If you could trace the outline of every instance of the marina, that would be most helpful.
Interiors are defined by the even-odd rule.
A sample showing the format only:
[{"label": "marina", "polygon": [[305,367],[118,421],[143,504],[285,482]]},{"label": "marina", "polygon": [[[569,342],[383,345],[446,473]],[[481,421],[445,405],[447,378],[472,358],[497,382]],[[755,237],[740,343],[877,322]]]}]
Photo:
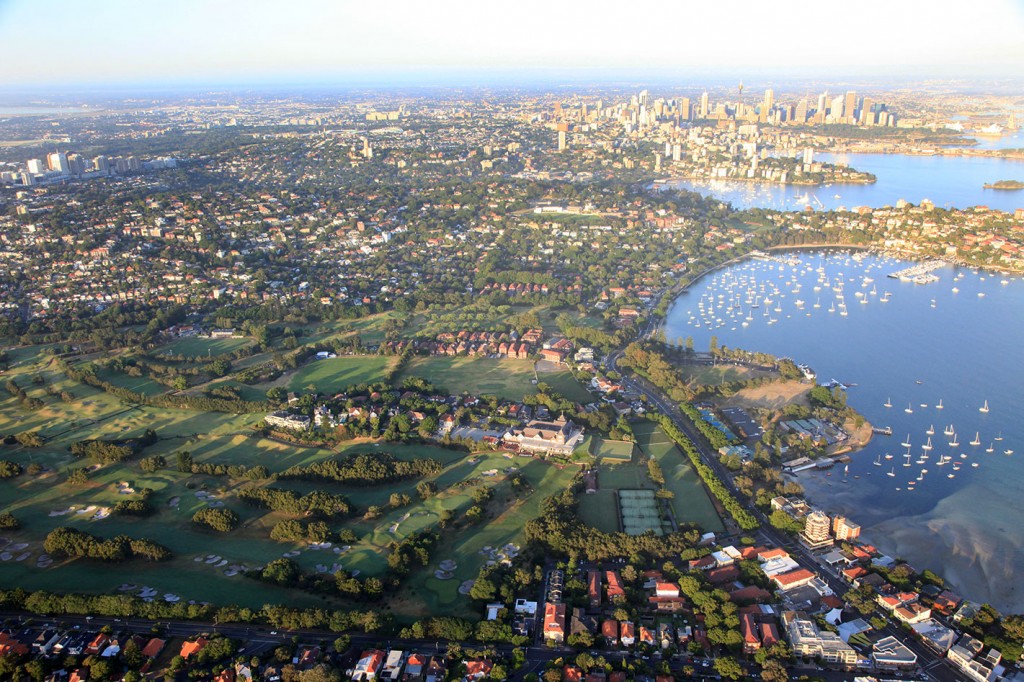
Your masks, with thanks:
[{"label": "marina", "polygon": [[[930,271],[940,282],[927,288],[887,276],[916,264],[873,253],[803,252],[798,265],[769,260],[748,260],[711,274],[677,300],[668,313],[666,335],[670,338],[693,336],[695,348],[704,349],[713,335],[721,345],[794,358],[818,376],[842,378],[850,405],[873,423],[875,431],[899,433],[899,447],[891,454],[892,441],[878,437],[850,458],[849,473],[829,478],[812,466],[797,474],[811,502],[858,520],[871,541],[913,563],[931,564],[937,547],[944,551],[945,570],[960,584],[977,590],[982,597],[1024,610],[1024,595],[1015,598],[995,577],[978,575],[973,567],[984,557],[996,559],[1002,567],[1024,569],[1024,530],[1004,519],[1016,508],[1017,489],[1024,486],[1024,469],[1014,454],[1014,444],[1024,439],[1024,429],[1003,406],[1015,404],[1017,374],[985,358],[1020,356],[1014,340],[1024,337],[1024,282],[1018,277],[993,277],[986,272],[942,263]],[[744,327],[748,298],[768,309],[775,324],[758,314]],[[796,306],[796,299],[819,301],[822,307]],[[868,304],[846,307],[848,299],[868,300]],[[876,306],[885,295],[891,302]]]}]

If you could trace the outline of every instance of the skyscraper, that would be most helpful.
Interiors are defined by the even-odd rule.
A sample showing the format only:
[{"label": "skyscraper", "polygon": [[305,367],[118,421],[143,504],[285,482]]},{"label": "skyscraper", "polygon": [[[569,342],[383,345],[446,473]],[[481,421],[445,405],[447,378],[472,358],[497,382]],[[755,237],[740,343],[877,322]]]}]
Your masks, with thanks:
[{"label": "skyscraper", "polygon": [[558,151],[564,151],[567,147],[567,133],[564,131],[558,131]]},{"label": "skyscraper", "polygon": [[845,96],[844,112],[844,116],[852,119],[856,116],[857,102],[857,97],[855,91],[848,91]]},{"label": "skyscraper", "polygon": [[704,119],[708,118],[709,110],[709,96],[706,91],[701,95],[699,118]]},{"label": "skyscraper", "polygon": [[692,116],[691,101],[689,97],[684,97],[679,100],[679,111],[680,117],[684,120],[690,120]]},{"label": "skyscraper", "polygon": [[772,89],[766,89],[764,94],[763,107],[763,113],[770,113],[774,104],[774,94]]},{"label": "skyscraper", "polygon": [[27,163],[28,172],[32,174],[43,174],[48,170],[46,165],[42,159],[30,159]]},{"label": "skyscraper", "polygon": [[803,123],[807,121],[808,108],[809,104],[807,98],[804,98],[797,104],[795,112],[794,119],[797,123]]},{"label": "skyscraper", "polygon": [[860,114],[858,122],[862,125],[870,126],[874,124],[874,114],[873,109],[874,103],[872,99],[865,96],[862,101]]},{"label": "skyscraper", "polygon": [[832,99],[829,115],[831,116],[833,122],[838,123],[845,114],[844,109],[844,98],[842,95],[838,95]]}]

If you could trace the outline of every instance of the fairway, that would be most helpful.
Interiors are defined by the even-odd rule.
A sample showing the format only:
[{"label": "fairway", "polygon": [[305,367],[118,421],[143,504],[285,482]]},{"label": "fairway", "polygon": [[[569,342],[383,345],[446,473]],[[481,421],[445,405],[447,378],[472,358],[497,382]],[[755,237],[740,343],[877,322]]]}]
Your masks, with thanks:
[{"label": "fairway", "polygon": [[523,396],[536,393],[536,387],[532,382],[534,378],[533,362],[528,360],[479,358],[475,357],[419,357],[412,360],[401,374],[397,382],[406,376],[417,376],[427,379],[436,387],[455,394],[466,392],[478,395],[492,395],[511,400],[521,400]]},{"label": "fairway", "polygon": [[312,361],[295,372],[288,381],[288,389],[297,392],[310,391],[328,393],[341,392],[352,386],[383,381],[386,371],[398,362],[398,357],[377,356],[365,356],[343,357]]},{"label": "fairway", "polygon": [[246,338],[221,338],[187,337],[177,339],[157,348],[153,353],[156,356],[167,354],[175,356],[206,357],[212,357],[233,352],[250,344],[253,340]]},{"label": "fairway", "polygon": [[690,462],[658,425],[648,422],[634,424],[634,431],[640,449],[648,456],[655,458],[660,465],[666,480],[665,485],[675,496],[672,503],[678,523],[695,523],[706,531],[721,532],[725,528],[706,490]]}]

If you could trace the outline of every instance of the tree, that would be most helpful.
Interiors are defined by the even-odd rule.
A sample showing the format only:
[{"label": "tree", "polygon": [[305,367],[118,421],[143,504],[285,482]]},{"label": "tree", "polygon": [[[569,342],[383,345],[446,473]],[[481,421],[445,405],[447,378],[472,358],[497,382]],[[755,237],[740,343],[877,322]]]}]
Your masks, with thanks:
[{"label": "tree", "polygon": [[788,682],[789,676],[786,667],[780,662],[776,660],[767,660],[762,667],[761,677],[766,682]]},{"label": "tree", "polygon": [[724,678],[733,680],[737,680],[746,675],[746,671],[735,658],[728,656],[723,656],[716,659],[714,663],[715,670]]}]

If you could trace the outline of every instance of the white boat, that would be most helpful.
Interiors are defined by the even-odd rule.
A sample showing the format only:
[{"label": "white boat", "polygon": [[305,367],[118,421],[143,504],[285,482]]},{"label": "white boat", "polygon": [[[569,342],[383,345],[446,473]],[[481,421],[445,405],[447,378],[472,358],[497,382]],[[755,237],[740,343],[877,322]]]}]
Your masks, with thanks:
[{"label": "white boat", "polygon": [[1002,435],[1001,437],[1001,431],[995,438],[994,440],[997,441],[1002,441],[1003,439]]},{"label": "white boat", "polygon": [[949,441],[949,446],[952,447],[958,447],[959,443],[957,435],[954,432],[954,434],[951,441]]},{"label": "white boat", "polygon": [[985,450],[986,453],[990,453],[994,452],[994,448],[992,444],[990,442],[990,446]]},{"label": "white boat", "polygon": [[984,413],[988,413],[989,411],[989,407],[987,401],[985,399],[984,404],[980,409],[979,407],[979,412]]},{"label": "white boat", "polygon": [[[881,455],[877,456],[875,462],[873,462],[874,465],[880,467],[881,465]],[[889,455],[887,455],[888,459]]]},{"label": "white boat", "polygon": [[927,431],[926,430],[926,434],[930,436],[935,434],[934,425],[931,425]]},{"label": "white boat", "polygon": [[884,404],[884,407],[889,408],[893,407],[891,401],[888,397],[887,400]]},{"label": "white boat", "polygon": [[929,451],[933,449],[933,447],[930,436],[929,436],[926,444],[922,446],[923,451],[924,450]]},{"label": "white boat", "polygon": [[979,463],[977,462],[973,462],[971,466],[974,468],[975,468],[979,467]]},{"label": "white boat", "polygon": [[944,435],[949,436],[950,436],[954,435],[955,431],[953,426],[952,424],[950,425],[944,429]]},{"label": "white boat", "polygon": [[1008,456],[1013,454],[1015,452],[1011,449],[1006,449],[1004,452],[1004,454]]},{"label": "white boat", "polygon": [[892,459],[893,457],[893,455],[889,453],[886,453],[884,458],[888,460]]},{"label": "white boat", "polygon": [[910,437],[909,433],[907,439],[903,442],[900,444],[904,447],[911,447]]},{"label": "white boat", "polygon": [[942,399],[940,399],[938,403],[935,407],[937,408],[935,409],[943,409]]},{"label": "white boat", "polygon": [[973,446],[980,446],[981,442],[980,441],[980,435],[977,431],[976,434],[975,439],[971,440],[969,444]]},{"label": "white boat", "polygon": [[912,405],[908,403],[908,407],[904,410],[906,413],[911,414],[913,413]]},{"label": "white boat", "polygon": [[892,468],[891,471],[886,474],[887,476],[891,477],[895,477],[894,468]]},{"label": "white boat", "polygon": [[951,473],[947,475],[947,478],[951,479],[955,477],[955,474]]}]

